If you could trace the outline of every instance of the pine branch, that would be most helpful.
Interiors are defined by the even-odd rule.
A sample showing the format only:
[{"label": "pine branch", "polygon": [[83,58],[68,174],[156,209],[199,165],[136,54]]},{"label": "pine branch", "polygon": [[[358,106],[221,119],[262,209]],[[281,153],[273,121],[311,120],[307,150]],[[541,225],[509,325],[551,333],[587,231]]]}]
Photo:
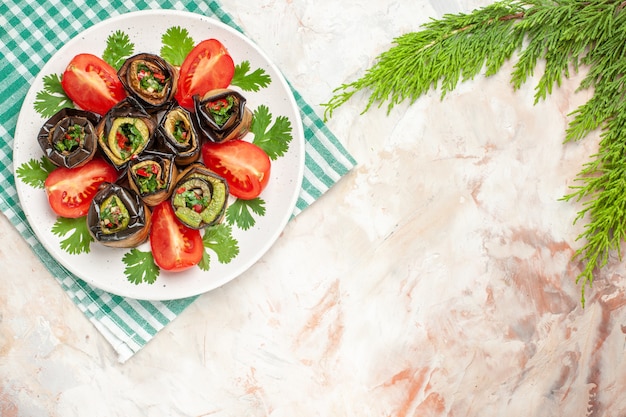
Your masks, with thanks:
[{"label": "pine branch", "polygon": [[363,113],[376,103],[388,102],[388,111],[392,110],[394,106],[406,100],[412,103],[430,90],[440,88],[442,98],[456,87],[458,82],[472,79],[486,67],[486,74],[495,74],[514,52],[522,46],[523,37],[512,30],[517,19],[524,17],[524,9],[518,1],[503,1],[468,14],[446,15],[441,20],[432,20],[424,26],[423,30],[398,37],[394,40],[395,46],[379,56],[375,65],[369,69],[363,77],[351,83],[342,85],[334,91],[335,95],[325,106],[325,119],[331,118],[334,110],[349,100],[357,91],[370,90],[371,95]]},{"label": "pine branch", "polygon": [[334,111],[353,97],[357,92],[366,91],[370,94],[363,113],[375,105],[387,104],[387,113],[401,102],[413,103],[430,90],[440,90],[441,100],[461,82],[470,80],[482,72],[487,76],[497,73],[505,62],[517,57],[510,79],[514,89],[518,89],[532,77],[539,63],[543,63],[544,70],[535,87],[535,102],[546,99],[564,80],[584,67],[587,72],[578,89],[593,89],[593,96],[570,114],[572,118],[565,133],[565,141],[580,140],[596,129],[601,129],[601,140],[598,153],[591,156],[575,179],[577,184],[563,200],[582,201],[582,208],[574,221],[587,220],[584,231],[579,237],[586,242],[573,256],[585,265],[576,280],[581,286],[581,302],[585,304],[585,288],[592,285],[594,276],[606,264],[611,253],[618,252],[626,236],[626,76],[626,1],[622,0],[503,0],[467,14],[450,14],[426,24],[419,31],[400,36],[393,41],[395,45],[379,56],[373,66],[360,78],[337,88],[329,102],[325,104],[325,119],[332,117]]},{"label": "pine branch", "polygon": [[575,253],[574,258],[584,261],[584,268],[577,278],[577,284],[582,280],[581,291],[581,300],[584,306],[585,298],[585,286],[591,287],[598,268],[604,267],[608,261],[610,253],[616,252],[621,259],[620,248],[626,234],[626,143],[624,139],[626,135],[626,105],[622,104],[622,111],[617,113],[608,121],[605,129],[602,134],[598,153],[592,156],[592,160],[584,166],[576,180],[583,184],[572,187],[573,192],[565,196],[564,200],[584,201],[582,210],[579,211],[574,223],[582,219],[589,219],[584,231],[576,239],[583,239],[586,243]]}]

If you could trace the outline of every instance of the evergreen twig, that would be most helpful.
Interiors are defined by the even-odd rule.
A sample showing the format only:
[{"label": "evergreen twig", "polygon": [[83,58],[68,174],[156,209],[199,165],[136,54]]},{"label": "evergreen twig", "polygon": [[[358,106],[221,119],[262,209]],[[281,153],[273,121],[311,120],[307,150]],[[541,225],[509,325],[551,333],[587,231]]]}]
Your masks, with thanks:
[{"label": "evergreen twig", "polygon": [[577,176],[571,193],[562,198],[566,201],[582,201],[583,205],[573,223],[583,219],[588,222],[578,238],[586,241],[573,257],[585,264],[576,281],[581,285],[581,303],[585,305],[585,288],[592,285],[595,273],[607,264],[610,253],[616,251],[620,256],[620,247],[626,236],[626,77],[626,0],[502,0],[469,13],[447,14],[439,19],[432,19],[419,30],[394,39],[394,45],[377,57],[376,62],[356,81],[339,86],[326,106],[324,117],[327,121],[337,108],[348,101],[359,91],[369,91],[370,95],[363,113],[375,105],[387,104],[387,113],[402,101],[411,104],[430,90],[439,90],[442,99],[460,83],[472,79],[481,72],[488,76],[496,73],[516,54],[510,82],[517,90],[532,76],[539,62],[544,62],[544,68],[535,88],[535,102],[545,99],[564,80],[584,66],[587,72],[578,89],[594,89],[591,98],[571,113],[572,119],[565,132],[565,142],[580,140],[596,129],[602,130],[599,149],[583,167]]}]

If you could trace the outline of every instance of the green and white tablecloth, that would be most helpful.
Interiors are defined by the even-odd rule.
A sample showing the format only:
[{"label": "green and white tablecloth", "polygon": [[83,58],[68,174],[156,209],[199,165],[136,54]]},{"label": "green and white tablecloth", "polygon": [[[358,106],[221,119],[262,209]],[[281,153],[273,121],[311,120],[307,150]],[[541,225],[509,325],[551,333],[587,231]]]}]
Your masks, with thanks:
[{"label": "green and white tablecloth", "polygon": [[[138,351],[163,328],[193,302],[195,297],[179,300],[156,302],[129,299],[104,292],[90,286],[67,271],[41,246],[26,220],[18,200],[13,177],[12,148],[18,114],[31,83],[43,65],[62,45],[80,32],[98,22],[127,12],[150,9],[170,9],[183,10],[214,17],[241,31],[233,20],[216,1],[196,2],[187,0],[167,1],[107,2],[66,2],[62,0],[5,0],[0,6],[0,74],[0,162],[0,180],[4,186],[0,190],[0,208],[25,239],[76,305],[106,338],[118,353],[120,361],[125,361]],[[305,174],[301,192],[294,215],[299,213],[318,198],[355,165],[354,160],[300,95],[294,90],[296,100],[300,107],[306,141]]]}]

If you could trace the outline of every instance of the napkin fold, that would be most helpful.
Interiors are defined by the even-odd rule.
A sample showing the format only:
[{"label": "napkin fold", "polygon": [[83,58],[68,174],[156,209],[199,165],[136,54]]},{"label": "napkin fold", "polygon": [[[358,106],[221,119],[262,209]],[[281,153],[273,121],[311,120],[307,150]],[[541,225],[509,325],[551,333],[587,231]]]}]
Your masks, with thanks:
[{"label": "napkin fold", "polygon": [[[4,97],[0,105],[0,180],[4,186],[0,190],[0,208],[60,284],[72,301],[103,335],[116,351],[120,362],[125,362],[143,347],[162,329],[186,309],[197,297],[157,302],[125,298],[94,288],[72,274],[56,261],[42,246],[27,221],[18,200],[13,174],[14,168],[12,162],[13,142],[18,115],[29,87],[43,65],[62,45],[80,32],[98,22],[127,12],[149,9],[171,9],[188,11],[216,18],[243,33],[243,31],[217,1],[197,2],[185,0],[172,2],[163,0],[127,4],[117,1],[87,5],[85,0],[66,3],[44,0],[26,3],[16,0],[5,0],[0,6],[0,56],[4,57],[0,65],[0,97]],[[356,164],[354,159],[297,91],[292,89],[301,114],[305,137],[305,172],[301,191],[293,215],[297,215],[329,189]]]}]

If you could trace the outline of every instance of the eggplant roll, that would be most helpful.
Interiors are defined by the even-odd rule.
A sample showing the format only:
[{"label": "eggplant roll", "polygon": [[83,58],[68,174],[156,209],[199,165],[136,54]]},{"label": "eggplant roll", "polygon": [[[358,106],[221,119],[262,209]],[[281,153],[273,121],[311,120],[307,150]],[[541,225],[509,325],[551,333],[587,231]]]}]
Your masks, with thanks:
[{"label": "eggplant roll", "polygon": [[147,205],[152,207],[169,198],[174,187],[178,172],[173,155],[154,152],[146,152],[129,162],[128,169],[128,175],[129,187],[140,196],[140,197]]},{"label": "eggplant roll", "polygon": [[199,229],[219,223],[224,215],[228,199],[229,192],[228,185],[225,179],[211,171],[199,162],[191,165],[180,174],[171,197],[171,204],[178,219],[187,226],[194,229]]},{"label": "eggplant roll", "polygon": [[174,96],[178,80],[178,70],[171,65],[158,55],[146,53],[140,53],[129,58],[123,63],[118,72],[118,76],[125,89],[128,94],[136,99],[149,111],[162,108],[168,104]]},{"label": "eggplant roll", "polygon": [[177,105],[168,109],[162,116],[157,131],[157,136],[162,147],[175,156],[176,163],[180,166],[185,166],[197,161],[200,158],[201,146],[195,123],[189,111]]},{"label": "eggplant roll", "polygon": [[239,92],[228,89],[220,89],[210,91],[201,98],[194,96],[194,107],[198,127],[203,136],[212,142],[219,143],[234,139],[239,139],[244,137],[248,133],[252,119],[252,113],[246,106],[246,99]]},{"label": "eggplant roll", "polygon": [[136,247],[147,240],[151,223],[151,213],[148,207],[135,192],[114,183],[103,183],[94,197],[90,206],[87,216],[87,223],[90,233],[95,240],[106,246],[124,248]]},{"label": "eggplant roll", "polygon": [[70,168],[82,166],[93,158],[97,149],[97,138],[96,127],[102,118],[96,113],[70,108],[64,108],[47,120],[41,128],[37,138],[44,155],[55,165]]},{"label": "eggplant roll", "polygon": [[111,109],[102,119],[97,127],[98,143],[101,150],[109,161],[119,170],[125,168],[129,161],[136,157],[149,147],[152,143],[156,127],[156,120],[142,108],[137,101],[129,96]]}]

